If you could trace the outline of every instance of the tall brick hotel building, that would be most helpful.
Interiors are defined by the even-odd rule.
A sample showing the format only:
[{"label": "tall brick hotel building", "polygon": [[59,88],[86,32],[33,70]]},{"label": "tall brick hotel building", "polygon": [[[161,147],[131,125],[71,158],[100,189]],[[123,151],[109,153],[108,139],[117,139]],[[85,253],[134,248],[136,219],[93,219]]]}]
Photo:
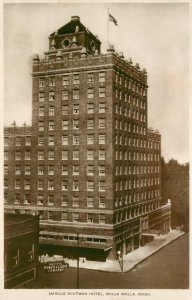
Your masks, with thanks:
[{"label": "tall brick hotel building", "polygon": [[161,138],[158,132],[148,128],[147,73],[145,69],[141,70],[139,64],[133,65],[132,59],[125,60],[122,53],[116,53],[113,46],[109,47],[107,54],[101,54],[101,42],[80,21],[79,17],[73,16],[71,21],[49,36],[49,49],[42,60],[37,54],[33,57],[32,86],[33,91],[32,102],[32,127],[18,127],[14,124],[5,130],[5,212],[40,215],[40,243],[48,250],[53,246],[66,255],[75,256],[78,248],[79,254],[88,258],[102,260],[115,259],[118,250],[125,254],[144,244],[157,234],[168,231],[170,226],[171,207],[169,203],[163,204],[161,197]]}]

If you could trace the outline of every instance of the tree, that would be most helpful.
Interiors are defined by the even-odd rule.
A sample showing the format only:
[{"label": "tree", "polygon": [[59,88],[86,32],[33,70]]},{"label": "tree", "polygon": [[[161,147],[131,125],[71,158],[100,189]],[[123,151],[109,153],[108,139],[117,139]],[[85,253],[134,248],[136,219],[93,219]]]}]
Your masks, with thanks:
[{"label": "tree", "polygon": [[188,232],[189,226],[189,164],[180,164],[174,159],[170,159],[167,164],[162,157],[161,164],[161,173],[162,179],[161,177],[162,187],[162,200],[165,204],[170,197],[172,204],[172,227],[179,226],[184,226],[184,230]]}]

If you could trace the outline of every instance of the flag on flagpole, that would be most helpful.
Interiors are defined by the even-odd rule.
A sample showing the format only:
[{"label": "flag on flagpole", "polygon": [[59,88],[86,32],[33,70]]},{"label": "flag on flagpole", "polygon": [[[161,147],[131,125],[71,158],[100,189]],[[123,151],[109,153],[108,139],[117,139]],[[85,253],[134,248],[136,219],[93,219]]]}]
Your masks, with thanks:
[{"label": "flag on flagpole", "polygon": [[118,26],[117,21],[109,12],[109,21],[113,22],[116,26]]}]

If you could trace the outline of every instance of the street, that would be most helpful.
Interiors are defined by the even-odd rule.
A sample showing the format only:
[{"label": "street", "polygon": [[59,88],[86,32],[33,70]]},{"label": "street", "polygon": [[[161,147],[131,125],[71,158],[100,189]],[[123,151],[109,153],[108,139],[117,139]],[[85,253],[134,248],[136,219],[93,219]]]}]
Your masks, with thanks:
[{"label": "street", "polygon": [[[79,270],[79,285],[80,289],[108,289],[106,288],[115,289],[121,288],[128,289],[185,289],[189,288],[189,234],[185,234],[144,261],[131,271],[126,273],[114,273],[90,270],[82,269]],[[70,268],[61,273],[45,273],[41,268],[40,270],[37,281],[28,285],[26,288],[39,288],[37,289],[45,288],[50,289],[54,288],[71,289],[76,289],[77,268]]]}]

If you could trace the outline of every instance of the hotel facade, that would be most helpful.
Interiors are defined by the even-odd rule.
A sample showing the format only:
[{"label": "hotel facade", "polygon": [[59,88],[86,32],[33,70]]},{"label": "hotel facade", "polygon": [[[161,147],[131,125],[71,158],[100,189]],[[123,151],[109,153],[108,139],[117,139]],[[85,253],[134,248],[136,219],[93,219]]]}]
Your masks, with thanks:
[{"label": "hotel facade", "polygon": [[158,132],[148,128],[147,73],[145,69],[141,69],[138,63],[134,65],[131,59],[126,60],[122,53],[115,53],[114,46],[110,45],[106,55],[101,53],[101,42],[81,22],[76,15],[71,21],[49,36],[49,49],[42,60],[37,54],[33,57],[32,82],[32,126],[18,127],[14,124],[5,130],[5,212],[35,214],[40,215],[40,243],[47,249],[53,245],[68,256],[76,256],[77,253],[89,259],[116,259],[118,250],[125,254],[143,245],[157,234],[169,231],[171,219],[171,203],[163,204],[161,197],[161,137]]}]

